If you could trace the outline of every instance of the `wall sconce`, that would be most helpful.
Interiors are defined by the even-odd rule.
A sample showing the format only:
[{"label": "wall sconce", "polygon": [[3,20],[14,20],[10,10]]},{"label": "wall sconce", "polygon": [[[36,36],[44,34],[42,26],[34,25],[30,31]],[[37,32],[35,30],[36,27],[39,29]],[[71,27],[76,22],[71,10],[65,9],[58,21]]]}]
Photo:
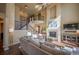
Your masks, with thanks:
[{"label": "wall sconce", "polygon": [[14,30],[15,29],[11,28],[10,27],[9,32],[14,32]]}]

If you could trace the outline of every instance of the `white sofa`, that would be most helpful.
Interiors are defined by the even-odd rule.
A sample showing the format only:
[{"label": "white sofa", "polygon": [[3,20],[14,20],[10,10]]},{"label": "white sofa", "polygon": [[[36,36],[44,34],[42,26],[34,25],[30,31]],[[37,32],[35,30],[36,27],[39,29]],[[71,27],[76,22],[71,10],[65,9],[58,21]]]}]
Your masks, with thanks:
[{"label": "white sofa", "polygon": [[24,55],[28,55],[26,54],[31,55],[50,55],[52,54],[40,48],[34,44],[32,43],[33,42],[27,39],[20,39],[20,49]]},{"label": "white sofa", "polygon": [[[24,38],[26,39],[21,38],[20,41],[20,48],[24,54],[35,55],[50,55],[48,54],[55,55],[69,55],[71,53],[69,52],[64,52],[61,50],[55,49],[55,45],[48,43],[47,42],[43,43],[40,45],[41,44],[37,42],[36,44],[36,41],[32,40],[30,39],[32,38]],[[50,46],[51,46],[51,47],[50,48]]]},{"label": "white sofa", "polygon": [[61,50],[54,45],[49,43],[46,43],[45,41],[45,43],[41,45],[41,49],[42,49],[49,52],[50,53],[52,53],[54,55],[70,55],[70,52]]}]

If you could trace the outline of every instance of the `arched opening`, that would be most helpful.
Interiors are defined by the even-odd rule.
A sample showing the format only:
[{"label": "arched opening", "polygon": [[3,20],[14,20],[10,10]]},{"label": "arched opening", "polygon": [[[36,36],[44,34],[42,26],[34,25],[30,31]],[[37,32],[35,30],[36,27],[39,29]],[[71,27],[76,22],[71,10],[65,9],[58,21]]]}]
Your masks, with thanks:
[{"label": "arched opening", "polygon": [[3,51],[3,29],[4,23],[3,22],[3,18],[0,17],[0,52]]}]

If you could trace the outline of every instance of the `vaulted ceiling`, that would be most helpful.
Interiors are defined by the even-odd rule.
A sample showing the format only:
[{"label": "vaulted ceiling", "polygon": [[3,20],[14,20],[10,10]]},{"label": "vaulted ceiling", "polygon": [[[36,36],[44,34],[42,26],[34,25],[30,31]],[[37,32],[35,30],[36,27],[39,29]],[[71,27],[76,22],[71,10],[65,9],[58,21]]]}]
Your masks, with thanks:
[{"label": "vaulted ceiling", "polygon": [[[20,9],[21,10],[25,12],[29,15],[31,15],[37,13],[39,10],[36,8],[34,7],[37,5],[43,6],[43,3],[18,3],[16,4]],[[27,8],[24,7],[27,6]]]}]

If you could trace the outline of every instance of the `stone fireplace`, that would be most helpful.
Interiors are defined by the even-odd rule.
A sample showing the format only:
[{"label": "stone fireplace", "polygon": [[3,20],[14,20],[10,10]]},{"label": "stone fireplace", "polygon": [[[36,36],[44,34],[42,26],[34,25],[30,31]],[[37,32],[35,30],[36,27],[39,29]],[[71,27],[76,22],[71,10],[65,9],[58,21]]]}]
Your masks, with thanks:
[{"label": "stone fireplace", "polygon": [[58,32],[56,30],[52,30],[52,29],[48,31],[48,38],[54,40],[56,40],[57,42],[58,38]]}]

